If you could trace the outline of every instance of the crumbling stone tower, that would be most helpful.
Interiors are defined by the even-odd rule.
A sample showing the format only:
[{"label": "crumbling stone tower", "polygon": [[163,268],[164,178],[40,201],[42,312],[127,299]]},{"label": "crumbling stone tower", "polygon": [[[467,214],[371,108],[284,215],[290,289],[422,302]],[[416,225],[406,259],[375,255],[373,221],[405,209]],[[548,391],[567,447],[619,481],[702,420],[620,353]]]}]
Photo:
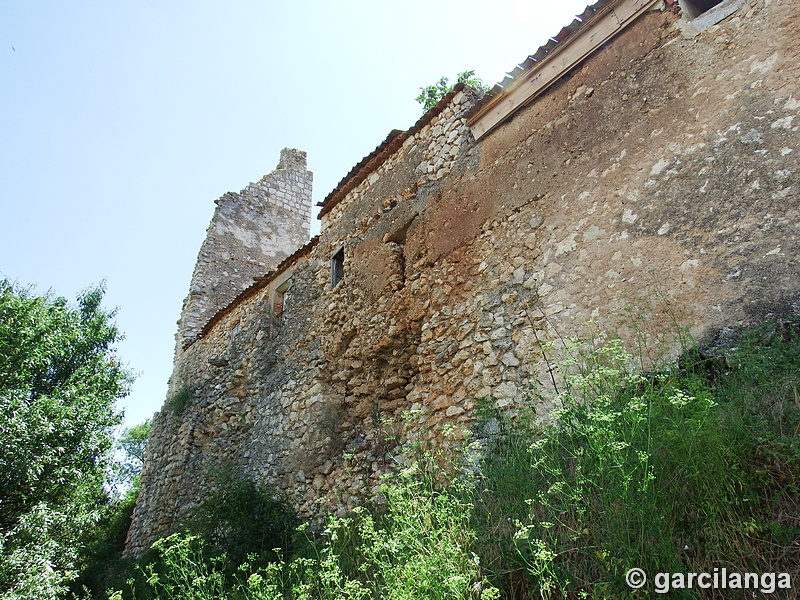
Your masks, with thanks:
[{"label": "crumbling stone tower", "polygon": [[[129,532],[127,550],[135,555],[141,554],[157,537],[173,530],[196,500],[206,492],[203,454],[195,452],[195,445],[212,435],[201,419],[210,414],[209,429],[219,424],[213,419],[220,411],[233,410],[227,405],[212,405],[206,400],[194,414],[182,414],[183,406],[176,408],[175,403],[182,393],[197,403],[204,393],[196,390],[197,382],[205,379],[213,364],[206,356],[191,358],[196,342],[203,337],[204,327],[240,294],[254,284],[254,279],[274,270],[286,258],[308,242],[310,227],[312,175],[306,168],[306,152],[287,148],[281,151],[280,162],[275,170],[238,193],[227,193],[216,201],[217,206],[200,251],[178,325],[173,373],[170,379],[166,408],[154,416],[146,460],[142,475],[142,485]],[[238,401],[237,397],[225,396],[225,400]],[[232,340],[236,333],[229,332]]]},{"label": "crumbling stone tower", "polygon": [[309,240],[310,232],[310,220],[312,185],[312,173],[306,169],[306,152],[286,148],[281,151],[280,161],[276,169],[256,183],[251,183],[239,193],[228,192],[216,201],[217,207],[207,231],[207,236],[200,250],[191,281],[189,295],[184,301],[176,341],[179,348],[191,344],[211,317],[227,305],[242,291],[252,284],[254,277],[263,275],[278,266],[281,261]]}]

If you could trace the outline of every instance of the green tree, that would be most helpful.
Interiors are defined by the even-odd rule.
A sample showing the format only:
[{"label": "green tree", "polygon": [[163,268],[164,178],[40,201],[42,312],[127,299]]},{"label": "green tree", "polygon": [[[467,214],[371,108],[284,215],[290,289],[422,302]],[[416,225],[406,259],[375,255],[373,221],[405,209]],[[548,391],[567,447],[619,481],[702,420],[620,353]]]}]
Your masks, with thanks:
[{"label": "green tree", "polygon": [[421,88],[421,93],[415,100],[423,105],[424,112],[426,112],[434,106],[448,93],[458,84],[463,83],[487,91],[489,90],[483,83],[481,79],[474,77],[475,70],[469,70],[458,74],[456,84],[450,85],[448,77],[441,77],[439,81],[435,84]]},{"label": "green tree", "polygon": [[128,577],[133,563],[132,559],[124,556],[125,543],[139,491],[141,473],[152,420],[148,420],[123,431],[116,445],[117,456],[109,476],[108,487],[113,491],[105,503],[101,503],[97,521],[83,532],[78,558],[79,576],[71,584],[74,598],[84,598],[81,590],[88,590],[93,598],[107,598],[105,592],[108,588],[121,586]]},{"label": "green tree", "polygon": [[127,429],[122,434],[118,444],[123,456],[119,463],[120,474],[123,486],[134,490],[138,489],[139,479],[144,463],[144,458],[152,422],[148,418],[145,422]]},{"label": "green tree", "polygon": [[0,281],[0,598],[55,598],[74,575],[80,532],[94,523],[107,496],[103,488],[112,458],[114,428],[122,417],[114,402],[126,394],[132,377],[116,358],[114,344],[122,337],[113,322],[114,313],[100,308],[105,286],[90,289],[79,296],[77,307],[70,307],[65,299],[48,294],[40,297],[7,281]]}]

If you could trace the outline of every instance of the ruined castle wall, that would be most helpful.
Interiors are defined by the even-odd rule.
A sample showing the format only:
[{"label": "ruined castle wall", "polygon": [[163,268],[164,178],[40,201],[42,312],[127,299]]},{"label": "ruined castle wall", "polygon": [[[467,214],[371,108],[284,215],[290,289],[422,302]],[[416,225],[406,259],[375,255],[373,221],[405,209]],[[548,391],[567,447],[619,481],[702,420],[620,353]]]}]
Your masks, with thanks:
[{"label": "ruined castle wall", "polygon": [[[789,5],[774,0],[753,0],[727,20],[693,37],[682,36],[673,13],[648,13],[477,144],[465,128],[464,115],[478,98],[470,93],[460,95],[325,214],[320,241],[293,266],[284,326],[271,338],[269,323],[261,318],[269,301],[267,289],[238,304],[192,347],[191,380],[202,383],[186,412],[170,421],[176,433],[152,439],[143,492],[161,486],[161,494],[145,494],[150,520],[135,521],[134,543],[143,548],[148,522],[158,522],[187,488],[183,503],[196,502],[211,479],[185,467],[229,459],[261,482],[287,490],[301,513],[311,516],[323,505],[343,511],[376,489],[381,474],[397,463],[401,443],[413,438],[443,444],[467,435],[479,397],[510,413],[525,403],[546,414],[554,397],[549,367],[563,352],[563,340],[575,335],[617,336],[645,341],[644,360],[656,360],[657,340],[674,340],[685,324],[696,334],[798,312],[800,299],[797,180],[800,134],[799,26]],[[239,358],[223,367],[206,367],[209,358],[220,357],[238,323]],[[343,247],[344,279],[332,287],[330,260]],[[444,139],[454,131],[457,142],[445,151]]]},{"label": "ruined castle wall", "polygon": [[[474,254],[488,256],[504,251],[511,261],[489,266],[508,286],[532,297],[547,337],[574,332],[592,316],[603,330],[633,336],[634,316],[623,309],[634,303],[645,309],[650,336],[676,333],[671,320],[690,325],[697,336],[722,325],[739,325],[798,311],[797,166],[798,54],[794,41],[799,31],[786,4],[755,1],[731,18],[691,39],[676,35],[668,15],[647,15],[568,78],[482,144],[482,169],[495,175],[484,180],[531,183],[530,203],[510,207],[506,217],[488,225],[491,235]],[[509,251],[532,218],[536,224],[534,248]]]},{"label": "ruined castle wall", "polygon": [[255,285],[236,302],[235,310],[227,311],[193,343],[179,352],[172,381],[177,391],[186,394],[187,402],[173,407],[169,401],[154,420],[142,477],[142,486],[129,536],[128,551],[141,554],[158,537],[175,529],[179,523],[215,485],[215,470],[233,468],[261,481],[280,481],[285,470],[275,458],[285,459],[287,439],[283,432],[287,429],[281,389],[302,371],[302,364],[287,364],[283,350],[287,338],[296,338],[298,325],[307,318],[307,310],[296,302],[292,289],[282,293],[284,312],[277,316],[273,310],[277,292],[293,279],[295,271],[306,259],[306,254],[302,253],[283,267],[281,274],[263,285]]},{"label": "ruined castle wall", "polygon": [[[403,146],[375,174],[349,193],[329,214],[321,241],[280,272],[270,283],[240,299],[189,345],[178,348],[170,388],[171,394],[188,393],[191,399],[179,412],[165,408],[154,421],[140,497],[129,536],[128,550],[136,554],[179,523],[213,487],[215,467],[232,466],[261,482],[288,491],[303,514],[310,515],[319,510],[315,499],[334,489],[350,504],[378,484],[379,469],[352,479],[344,468],[344,455],[351,451],[357,459],[374,456],[365,450],[376,443],[372,425],[364,438],[364,426],[380,413],[379,406],[390,400],[400,409],[411,370],[407,362],[414,349],[413,334],[408,333],[402,306],[384,292],[403,287],[402,251],[380,249],[372,256],[361,243],[366,235],[372,243],[389,248],[397,243],[383,244],[384,228],[393,233],[407,226],[421,207],[416,191],[445,176],[457,161],[453,148],[468,149],[470,136],[464,114],[481,95],[471,90],[457,94],[437,117],[406,140]],[[332,289],[330,258],[343,245],[345,249],[345,279]],[[350,319],[354,313],[368,313],[372,302],[380,302],[380,314],[399,324],[383,331],[384,321]],[[277,288],[289,281],[280,322],[276,322],[272,309]],[[360,385],[359,392],[344,399],[339,390],[342,385]],[[358,353],[347,345],[356,332],[365,343]],[[355,356],[363,356],[370,365],[361,370]],[[371,227],[381,216],[393,210],[391,218]],[[338,354],[347,352],[347,363],[340,365]],[[364,382],[351,375],[359,369]],[[369,266],[365,271],[357,267],[362,262]]]},{"label": "ruined castle wall", "polygon": [[251,183],[239,193],[228,192],[216,201],[216,208],[204,242],[200,250],[179,325],[178,343],[184,345],[194,340],[200,330],[212,316],[231,302],[238,293],[250,285],[254,276],[259,276],[276,267],[284,259],[309,239],[312,184],[312,173],[306,170],[306,153],[284,148],[278,167],[256,183]]},{"label": "ruined castle wall", "polygon": [[[217,207],[200,253],[178,326],[174,367],[164,408],[153,420],[147,460],[142,475],[142,487],[129,534],[129,551],[139,554],[160,535],[173,530],[213,485],[214,477],[208,470],[232,462],[241,467],[240,449],[251,443],[246,434],[252,427],[254,410],[276,411],[274,407],[247,401],[272,383],[274,351],[253,351],[254,344],[268,347],[287,319],[275,312],[276,293],[305,255],[295,251],[309,241],[312,175],[306,168],[306,153],[284,148],[277,169],[237,194],[229,193],[216,201]],[[265,282],[254,284],[254,279],[281,265],[282,273]],[[291,300],[291,292],[281,293],[282,305]],[[235,311],[224,310],[235,301]]]},{"label": "ruined castle wall", "polygon": [[466,88],[453,95],[450,101],[440,110],[434,109],[436,115],[419,128],[413,128],[398,150],[390,155],[360,184],[329,210],[323,211],[322,224],[323,232],[331,225],[337,225],[344,235],[349,235],[351,230],[368,225],[370,220],[374,220],[374,213],[365,213],[359,201],[363,198],[381,196],[385,205],[380,206],[378,210],[387,210],[396,206],[404,200],[413,196],[418,188],[446,177],[463,154],[472,137],[466,124],[468,112],[482,95],[476,89]]},{"label": "ruined castle wall", "polygon": [[[576,335],[621,334],[632,342],[646,335],[645,361],[658,359],[655,348],[684,334],[685,326],[697,337],[724,325],[739,325],[798,311],[797,170],[798,29],[786,4],[753,2],[721,24],[687,40],[679,33],[675,14],[650,12],[496,131],[462,148],[446,176],[415,187],[399,177],[415,169],[415,157],[397,155],[386,177],[379,173],[361,195],[351,194],[331,220],[314,254],[320,255],[319,286],[328,278],[324,258],[343,243],[348,257],[343,283],[324,292],[311,329],[321,341],[326,366],[318,374],[329,403],[337,408],[345,453],[371,483],[391,457],[386,440],[407,431],[442,442],[440,423],[469,426],[476,398],[491,397],[500,408],[512,408],[544,392],[540,413],[550,410],[549,366],[562,349],[561,339]],[[328,475],[320,489],[341,489],[334,476]],[[541,342],[554,342],[556,356],[543,355]]]}]

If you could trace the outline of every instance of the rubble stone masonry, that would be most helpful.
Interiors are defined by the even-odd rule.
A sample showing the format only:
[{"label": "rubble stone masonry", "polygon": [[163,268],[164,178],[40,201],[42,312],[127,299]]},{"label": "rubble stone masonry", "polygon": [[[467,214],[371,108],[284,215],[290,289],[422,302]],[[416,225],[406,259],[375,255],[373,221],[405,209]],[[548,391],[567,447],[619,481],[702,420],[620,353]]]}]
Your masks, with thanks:
[{"label": "rubble stone masonry", "polygon": [[[451,95],[385,153],[352,175],[359,184],[337,188],[323,208],[322,234],[245,292],[231,289],[228,303],[193,311],[177,351],[171,393],[185,390],[190,400],[182,410],[164,410],[155,418],[127,549],[136,554],[174,527],[213,487],[212,468],[231,464],[259,482],[285,490],[301,514],[311,516],[326,508],[343,512],[377,488],[381,475],[395,463],[402,443],[411,438],[442,444],[466,435],[475,420],[476,399],[485,398],[510,415],[525,402],[545,416],[552,407],[549,367],[558,357],[562,339],[589,333],[649,341],[644,356],[686,323],[697,337],[724,326],[738,326],[799,312],[800,137],[800,24],[793,3],[779,0],[751,0],[718,24],[697,32],[672,12],[649,11],[504,123],[476,142],[466,123],[481,94],[467,87]],[[343,247],[343,280],[331,286],[331,258]],[[203,269],[212,271],[227,260],[209,245]],[[261,221],[243,237],[258,246]],[[285,308],[275,316],[276,300]]]},{"label": "rubble stone masonry", "polygon": [[179,343],[190,344],[211,317],[230,303],[239,292],[251,284],[254,276],[259,276],[276,267],[286,257],[306,242],[309,236],[312,186],[312,174],[306,170],[306,154],[297,150],[283,149],[277,169],[238,193],[227,193],[216,201],[216,209],[199,254],[179,324]]}]

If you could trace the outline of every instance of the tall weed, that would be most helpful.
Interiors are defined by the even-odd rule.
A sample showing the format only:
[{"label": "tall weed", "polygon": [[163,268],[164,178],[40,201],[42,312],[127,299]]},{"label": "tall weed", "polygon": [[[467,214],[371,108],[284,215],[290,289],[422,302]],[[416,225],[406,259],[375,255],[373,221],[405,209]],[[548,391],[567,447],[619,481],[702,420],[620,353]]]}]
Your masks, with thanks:
[{"label": "tall weed", "polygon": [[[137,598],[209,600],[215,598],[325,600],[383,598],[387,600],[410,600],[420,598],[435,600],[492,600],[498,597],[498,591],[484,582],[478,556],[472,552],[476,535],[469,525],[471,507],[456,490],[440,489],[438,477],[416,462],[387,480],[381,489],[381,502],[370,510],[362,507],[346,518],[330,517],[325,530],[307,555],[286,559],[278,552],[279,559],[269,564],[255,567],[246,561],[232,580],[225,578],[227,554],[209,554],[206,541],[196,535],[182,532],[161,540],[152,547],[157,557],[139,569],[144,574],[145,592],[132,595]],[[118,590],[112,600],[122,600],[123,594]]]},{"label": "tall weed", "polygon": [[[631,372],[627,366],[636,363],[618,340],[611,340],[596,348],[566,377],[553,423],[539,427],[512,428],[497,440],[484,461],[485,488],[477,503],[480,525],[501,527],[503,548],[493,566],[507,589],[519,597],[569,598],[646,597],[646,591],[634,592],[625,584],[625,571],[636,566],[648,572],[713,572],[714,567],[762,572],[790,569],[790,553],[797,561],[798,549],[786,545],[798,524],[798,498],[775,484],[797,485],[797,387],[800,345],[794,336],[738,349],[721,370],[715,361],[681,361],[682,366],[644,375]],[[518,561],[509,560],[508,518],[515,519],[514,547]],[[514,588],[510,574],[524,564],[525,584]],[[673,597],[698,598],[697,590],[673,590]],[[526,508],[515,498],[524,493]]]}]

